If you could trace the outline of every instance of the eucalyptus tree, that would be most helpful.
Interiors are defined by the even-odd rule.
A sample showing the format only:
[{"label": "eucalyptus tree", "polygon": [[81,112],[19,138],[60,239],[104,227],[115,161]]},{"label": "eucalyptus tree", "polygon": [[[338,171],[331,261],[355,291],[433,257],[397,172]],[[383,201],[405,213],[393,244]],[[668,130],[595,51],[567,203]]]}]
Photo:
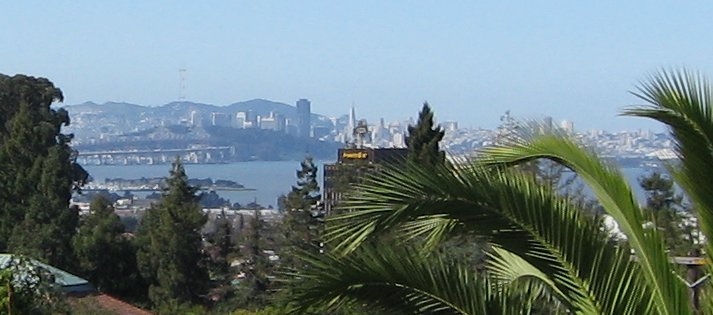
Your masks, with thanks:
[{"label": "eucalyptus tree", "polygon": [[[317,305],[335,309],[348,304],[371,305],[406,314],[509,314],[558,312],[580,314],[690,314],[713,311],[710,307],[690,303],[686,285],[679,278],[667,255],[662,232],[645,224],[651,219],[639,205],[628,183],[620,171],[571,139],[549,135],[484,150],[477,162],[425,167],[414,163],[401,168],[392,168],[369,180],[346,202],[353,211],[333,218],[326,236],[333,244],[334,251],[326,255],[306,254],[305,261],[309,267],[299,274],[304,288],[293,298],[303,308]],[[710,85],[702,76],[687,71],[667,72],[663,71],[644,82],[634,94],[649,104],[626,109],[625,115],[653,118],[666,124],[670,129],[681,164],[670,168],[673,177],[690,198],[703,235],[713,238],[713,186],[707,184],[713,176],[713,98]],[[597,218],[585,213],[578,204],[513,167],[539,159],[556,162],[575,172],[587,184],[605,212],[615,220],[626,238],[615,242]],[[471,270],[458,261],[441,261],[429,252],[444,240],[465,234],[474,234],[486,238],[489,247],[486,271]],[[374,249],[370,240],[385,232],[398,235],[403,242]],[[707,242],[704,251],[713,253],[713,244]],[[542,304],[552,308],[538,309]]]},{"label": "eucalyptus tree", "polygon": [[74,264],[71,242],[78,225],[78,209],[69,205],[72,192],[85,182],[88,175],[75,161],[76,153],[70,146],[72,135],[62,133],[61,128],[70,124],[69,114],[66,110],[54,108],[52,104],[63,101],[62,91],[49,80],[22,75],[8,76],[0,74],[0,250],[27,255],[62,268],[71,268]]}]

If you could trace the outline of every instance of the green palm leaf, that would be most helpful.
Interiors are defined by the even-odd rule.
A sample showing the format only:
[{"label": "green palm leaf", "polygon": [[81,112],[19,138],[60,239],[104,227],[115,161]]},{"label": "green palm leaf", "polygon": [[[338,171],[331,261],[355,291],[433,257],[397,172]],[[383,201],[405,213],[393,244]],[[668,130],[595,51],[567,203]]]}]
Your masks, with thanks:
[{"label": "green palm leaf", "polygon": [[450,236],[468,233],[486,236],[489,242],[518,255],[540,271],[550,276],[558,291],[563,293],[562,303],[575,312],[594,314],[645,314],[650,311],[649,290],[641,281],[636,264],[630,261],[627,251],[616,248],[607,242],[607,237],[592,218],[584,216],[566,200],[556,196],[551,190],[536,183],[530,178],[517,173],[503,170],[461,165],[451,168],[445,166],[430,168],[409,165],[405,167],[388,169],[359,188],[358,193],[351,196],[344,206],[353,212],[330,219],[329,236],[338,241],[335,248],[344,254],[355,250],[360,244],[374,235],[396,231],[407,238],[423,238],[431,246]]},{"label": "green palm leaf", "polygon": [[644,220],[642,211],[639,207],[627,183],[618,170],[605,163],[570,140],[562,137],[545,136],[520,144],[504,147],[496,147],[485,150],[484,155],[487,164],[515,164],[524,163],[538,159],[547,159],[559,162],[573,170],[588,184],[606,212],[617,221],[621,230],[627,235],[629,244],[635,253],[646,281],[652,288],[652,300],[660,314],[690,314],[685,288],[676,278],[666,256],[663,239],[656,229],[643,229]]},{"label": "green palm leaf", "polygon": [[367,304],[370,309],[380,309],[392,314],[529,314],[531,306],[529,299],[520,299],[520,295],[508,294],[508,289],[498,290],[483,276],[473,272],[472,268],[441,258],[422,254],[413,248],[400,246],[381,246],[376,248],[366,245],[346,256],[303,254],[302,259],[310,267],[295,275],[299,285],[292,298],[303,306],[295,309],[291,313],[302,314],[309,307],[319,306],[334,309],[346,306]]},{"label": "green palm leaf", "polygon": [[496,280],[509,284],[515,283],[519,281],[533,280],[542,284],[547,288],[553,291],[555,297],[559,299],[565,299],[564,294],[557,288],[555,283],[543,272],[517,255],[499,247],[495,246],[489,254],[490,260],[488,264],[488,269]]},{"label": "green palm leaf", "polygon": [[[676,182],[682,187],[693,202],[702,232],[709,237],[713,237],[713,185],[708,184],[713,176],[713,127],[713,100],[710,83],[702,75],[683,70],[678,71],[663,71],[651,77],[649,81],[641,84],[639,92],[634,94],[651,105],[630,108],[623,113],[627,115],[652,118],[665,124],[669,127],[675,143],[675,149],[681,161],[680,166],[671,169]],[[713,242],[708,242],[705,249],[709,253],[713,253]]]}]

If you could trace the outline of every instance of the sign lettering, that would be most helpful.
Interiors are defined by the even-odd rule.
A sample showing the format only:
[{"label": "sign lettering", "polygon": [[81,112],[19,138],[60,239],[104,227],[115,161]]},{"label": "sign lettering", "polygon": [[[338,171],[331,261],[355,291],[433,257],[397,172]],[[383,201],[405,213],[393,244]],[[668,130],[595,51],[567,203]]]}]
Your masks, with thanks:
[{"label": "sign lettering", "polygon": [[358,151],[356,152],[343,152],[342,154],[342,158],[347,159],[366,159],[368,155],[367,152],[362,151]]}]

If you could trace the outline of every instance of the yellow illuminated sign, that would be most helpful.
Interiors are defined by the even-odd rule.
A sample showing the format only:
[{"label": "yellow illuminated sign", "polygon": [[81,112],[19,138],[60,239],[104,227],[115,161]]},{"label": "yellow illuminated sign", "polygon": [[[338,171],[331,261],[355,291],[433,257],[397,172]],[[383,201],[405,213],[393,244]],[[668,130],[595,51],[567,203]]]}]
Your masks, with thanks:
[{"label": "yellow illuminated sign", "polygon": [[342,158],[347,159],[366,159],[368,155],[367,152],[363,151],[358,151],[356,152],[343,152],[342,154]]}]

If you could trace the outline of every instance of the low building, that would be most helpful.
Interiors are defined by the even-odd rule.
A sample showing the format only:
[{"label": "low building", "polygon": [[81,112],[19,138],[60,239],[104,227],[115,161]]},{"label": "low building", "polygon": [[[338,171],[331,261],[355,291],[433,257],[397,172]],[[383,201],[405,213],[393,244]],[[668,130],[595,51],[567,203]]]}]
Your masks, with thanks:
[{"label": "low building", "polygon": [[67,298],[69,305],[73,312],[77,309],[81,309],[85,312],[106,314],[139,315],[149,315],[152,313],[100,292],[87,280],[50,265],[45,264],[34,259],[26,258],[20,256],[7,253],[0,253],[0,269],[11,268],[20,268],[12,271],[20,273],[15,275],[17,279],[24,280],[28,277],[34,277],[35,270],[21,269],[24,268],[39,268],[47,272],[51,277],[57,287]]},{"label": "low building", "polygon": [[324,165],[324,180],[323,184],[324,192],[323,196],[325,211],[327,215],[331,214],[338,201],[342,199],[345,193],[351,191],[354,186],[362,182],[365,177],[379,171],[384,165],[401,163],[405,160],[408,150],[404,148],[347,148],[338,150],[338,157],[336,163]]}]

